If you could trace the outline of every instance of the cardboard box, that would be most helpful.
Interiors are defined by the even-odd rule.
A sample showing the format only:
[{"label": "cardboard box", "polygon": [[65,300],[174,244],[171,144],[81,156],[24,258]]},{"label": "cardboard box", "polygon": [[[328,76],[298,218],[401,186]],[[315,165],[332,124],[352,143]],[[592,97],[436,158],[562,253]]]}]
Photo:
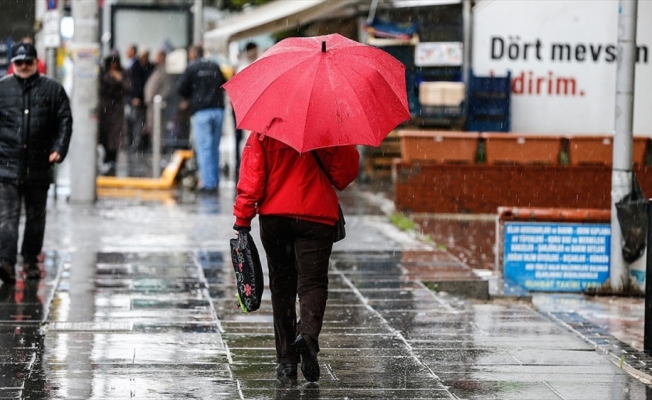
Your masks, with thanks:
[{"label": "cardboard box", "polygon": [[421,82],[419,86],[419,100],[422,105],[433,106],[458,106],[465,100],[465,84],[462,82]]}]

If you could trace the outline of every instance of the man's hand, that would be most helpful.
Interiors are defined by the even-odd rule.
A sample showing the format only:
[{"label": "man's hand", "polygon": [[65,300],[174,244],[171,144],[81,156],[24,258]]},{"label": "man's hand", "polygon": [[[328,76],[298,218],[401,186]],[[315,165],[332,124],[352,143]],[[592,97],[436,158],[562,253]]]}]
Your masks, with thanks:
[{"label": "man's hand", "polygon": [[179,103],[178,108],[182,111],[184,111],[188,109],[189,108],[189,104],[187,100],[181,100]]},{"label": "man's hand", "polygon": [[137,98],[133,98],[131,101],[132,106],[137,107],[141,105],[141,99]]},{"label": "man's hand", "polygon": [[60,155],[57,151],[53,151],[50,155],[49,158],[49,162],[52,163],[58,162],[61,160],[61,156]]}]

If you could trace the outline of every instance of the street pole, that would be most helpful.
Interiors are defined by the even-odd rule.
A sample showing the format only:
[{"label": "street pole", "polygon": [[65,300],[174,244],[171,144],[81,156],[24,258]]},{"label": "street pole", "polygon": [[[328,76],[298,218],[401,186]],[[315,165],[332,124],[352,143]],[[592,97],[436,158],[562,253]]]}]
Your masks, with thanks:
[{"label": "street pole", "polygon": [[618,48],[615,109],[615,128],[613,144],[612,170],[611,211],[611,246],[610,277],[611,291],[616,294],[621,294],[627,288],[629,280],[629,268],[622,256],[622,235],[617,217],[615,204],[630,192],[632,181],[631,177],[632,161],[634,88],[635,74],[636,49],[637,11],[638,0],[619,0],[618,30]]},{"label": "street pole", "polygon": [[71,168],[70,179],[71,185],[70,202],[84,204],[94,203],[96,196],[96,154],[98,127],[97,115],[98,107],[98,92],[99,44],[97,40],[98,36],[98,6],[96,1],[71,1],[74,23],[74,36],[70,47],[73,55],[73,84],[71,104],[73,119],[73,132],[70,148]]},{"label": "street pole", "polygon": [[193,43],[198,44],[203,43],[203,0],[194,0],[194,24],[193,39]]},{"label": "street pole", "polygon": [[471,54],[472,26],[472,7],[471,0],[463,0],[463,60],[462,69],[463,81],[468,87],[469,71],[472,65]]},{"label": "street pole", "polygon": [[152,174],[155,179],[160,177],[161,171],[161,159],[162,125],[162,110],[165,105],[163,102],[162,96],[158,94],[154,96],[153,124],[152,147]]}]

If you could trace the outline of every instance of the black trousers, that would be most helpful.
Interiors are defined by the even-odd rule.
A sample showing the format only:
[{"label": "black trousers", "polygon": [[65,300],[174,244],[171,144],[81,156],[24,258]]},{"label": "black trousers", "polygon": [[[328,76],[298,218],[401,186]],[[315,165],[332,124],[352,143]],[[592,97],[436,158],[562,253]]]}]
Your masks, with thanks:
[{"label": "black trousers", "polygon": [[25,225],[21,253],[24,262],[37,262],[38,256],[42,250],[45,228],[48,185],[44,184],[34,185],[16,185],[0,182],[0,261],[14,265],[17,260],[17,249],[19,233],[19,222],[22,204],[24,201],[25,213]]},{"label": "black trousers", "polygon": [[[324,224],[291,218],[274,216],[260,216],[261,240],[266,253],[269,271],[269,283],[272,299],[276,351],[278,363],[297,363],[301,357],[290,347],[299,333],[310,336],[317,343],[322,328],[328,293],[328,266],[333,244],[332,240],[334,227]],[[300,319],[297,323],[296,306],[297,294],[299,299]]]}]

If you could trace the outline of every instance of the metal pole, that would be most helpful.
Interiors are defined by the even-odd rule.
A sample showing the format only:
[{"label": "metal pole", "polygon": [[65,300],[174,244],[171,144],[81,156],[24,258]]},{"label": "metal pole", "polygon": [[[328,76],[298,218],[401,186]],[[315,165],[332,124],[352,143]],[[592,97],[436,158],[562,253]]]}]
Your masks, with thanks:
[{"label": "metal pole", "polygon": [[203,42],[203,0],[194,0],[194,22],[193,41],[195,44],[199,44]]},{"label": "metal pole", "polygon": [[98,41],[98,6],[96,1],[71,1],[74,24],[74,36],[70,47],[72,52],[74,61],[73,76],[73,85],[71,105],[73,116],[73,133],[70,146],[71,170],[70,178],[71,184],[70,202],[77,203],[93,203],[96,198],[96,153],[98,128],[97,113],[98,106],[99,56],[100,47]]},{"label": "metal pole", "polygon": [[652,253],[651,249],[652,243],[652,199],[649,199],[647,204],[648,226],[647,234],[646,261],[645,299],[644,331],[644,352],[651,356],[652,350],[652,277],[652,264]]},{"label": "metal pole", "polygon": [[469,68],[471,68],[471,55],[472,23],[472,13],[471,0],[463,0],[463,61],[462,68],[463,82],[468,85]]},{"label": "metal pole", "polygon": [[161,173],[161,147],[162,125],[162,110],[164,106],[161,95],[155,95],[153,100],[154,102],[153,118],[152,157],[152,174],[154,178],[158,178]]},{"label": "metal pole", "polygon": [[612,171],[611,210],[611,246],[610,279],[612,293],[622,293],[628,285],[629,279],[629,266],[625,262],[622,256],[622,235],[616,213],[615,203],[622,199],[631,189],[633,111],[635,74],[637,11],[638,0],[619,0],[618,31],[618,48],[615,109],[615,129],[613,145]]}]

